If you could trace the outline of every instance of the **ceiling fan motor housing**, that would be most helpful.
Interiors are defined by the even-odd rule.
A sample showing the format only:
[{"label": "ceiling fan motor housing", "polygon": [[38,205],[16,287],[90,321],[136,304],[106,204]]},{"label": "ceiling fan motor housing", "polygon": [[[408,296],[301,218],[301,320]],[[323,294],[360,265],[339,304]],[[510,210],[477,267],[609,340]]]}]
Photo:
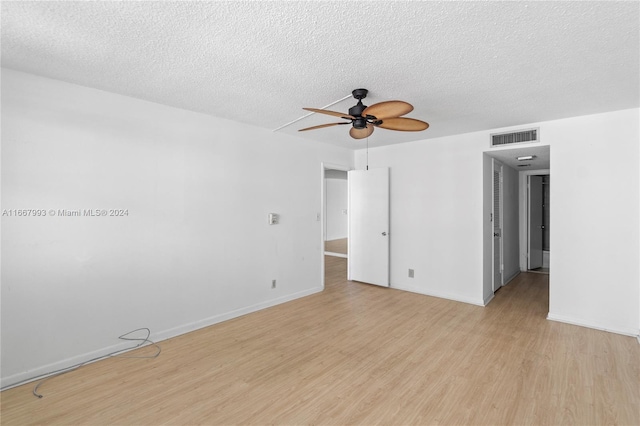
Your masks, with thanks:
[{"label": "ceiling fan motor housing", "polygon": [[368,91],[367,89],[356,89],[352,91],[353,97],[358,100],[357,104],[349,109],[349,115],[355,117],[352,122],[353,126],[358,129],[366,128],[367,124],[366,118],[362,117],[362,112],[368,107],[362,103],[362,99],[366,98]]},{"label": "ceiling fan motor housing", "polygon": [[352,121],[353,127],[357,129],[362,129],[366,128],[367,124],[367,121],[365,117],[355,116],[355,117]]},{"label": "ceiling fan motor housing", "polygon": [[367,108],[367,106],[361,103],[363,102],[359,101],[357,102],[359,103],[349,109],[349,115],[350,115],[354,117],[359,117],[361,116],[363,111]]}]

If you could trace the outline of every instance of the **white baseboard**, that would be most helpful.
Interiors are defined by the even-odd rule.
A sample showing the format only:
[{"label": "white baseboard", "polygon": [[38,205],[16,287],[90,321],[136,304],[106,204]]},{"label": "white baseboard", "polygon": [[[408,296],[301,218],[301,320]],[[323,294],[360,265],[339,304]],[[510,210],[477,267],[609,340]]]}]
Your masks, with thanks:
[{"label": "white baseboard", "polygon": [[[520,274],[521,271],[518,270],[505,280],[502,286],[503,287],[507,285]],[[494,299],[494,292],[491,293],[491,294],[484,298],[484,305],[482,306],[487,306],[490,301]]]},{"label": "white baseboard", "polygon": [[595,322],[559,315],[550,313],[546,316],[548,320],[560,322],[578,326],[580,326],[600,330],[623,335],[635,337],[638,337],[640,333],[639,329],[620,327],[605,325]]},{"label": "white baseboard", "polygon": [[519,270],[515,271],[513,275],[512,275],[506,280],[505,281],[503,285],[504,286],[508,284],[520,274],[521,272],[522,271]]},{"label": "white baseboard", "polygon": [[59,361],[6,377],[0,380],[0,389],[4,390],[46,377],[53,374],[58,371],[70,368],[78,364],[94,362],[104,358],[110,354],[115,352],[124,351],[132,346],[132,342],[123,342],[118,344],[109,346],[98,350],[89,352],[75,356]]},{"label": "white baseboard", "polygon": [[[177,336],[251,313],[303,297],[323,291],[324,287],[315,287],[307,290],[287,295],[250,306],[200,320],[159,332],[152,332],[149,339],[157,343]],[[94,351],[78,355],[59,361],[0,379],[0,389],[3,390],[46,377],[56,371],[62,370],[92,360],[97,361],[115,352],[124,351],[132,346],[130,342],[124,342]]]},{"label": "white baseboard", "polygon": [[291,294],[250,306],[207,318],[194,322],[176,327],[157,333],[152,334],[152,340],[157,341],[161,341],[216,324],[225,321],[290,301],[313,294],[323,291],[323,287],[316,287],[307,290]]},{"label": "white baseboard", "polygon": [[491,302],[495,296],[495,293],[492,292],[491,294],[484,299],[484,305],[482,306],[487,306],[489,302]]},{"label": "white baseboard", "polygon": [[485,306],[484,300],[480,299],[472,299],[464,296],[460,296],[452,293],[438,292],[426,291],[420,288],[415,287],[411,286],[401,285],[397,285],[391,284],[391,288],[429,296],[441,298],[464,303],[471,304],[479,306]]}]

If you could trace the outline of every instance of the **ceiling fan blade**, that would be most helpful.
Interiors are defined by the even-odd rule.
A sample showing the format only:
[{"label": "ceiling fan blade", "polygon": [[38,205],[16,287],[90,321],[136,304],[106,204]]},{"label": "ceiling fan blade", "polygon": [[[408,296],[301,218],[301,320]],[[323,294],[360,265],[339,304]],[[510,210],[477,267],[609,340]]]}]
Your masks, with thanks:
[{"label": "ceiling fan blade", "polygon": [[410,118],[398,117],[384,119],[381,124],[375,126],[391,130],[406,131],[420,131],[425,130],[429,127],[429,123],[419,120]]},{"label": "ceiling fan blade", "polygon": [[353,119],[356,117],[351,116],[351,115],[338,112],[321,109],[309,108],[302,108],[305,110],[317,113],[320,113],[329,115],[339,117],[346,119]]},{"label": "ceiling fan blade", "polygon": [[352,138],[357,139],[361,139],[365,138],[369,136],[373,133],[375,127],[369,124],[366,127],[362,129],[358,129],[354,127],[351,128],[349,133]]},{"label": "ceiling fan blade", "polygon": [[304,131],[318,129],[333,126],[337,125],[352,124],[348,122],[339,122],[337,123],[331,123],[314,126],[306,128],[300,129],[297,131]]},{"label": "ceiling fan blade", "polygon": [[383,102],[377,103],[368,107],[362,112],[362,116],[370,115],[375,117],[380,120],[384,120],[385,118],[398,117],[407,114],[413,110],[413,106],[407,102],[401,101],[387,101]]}]

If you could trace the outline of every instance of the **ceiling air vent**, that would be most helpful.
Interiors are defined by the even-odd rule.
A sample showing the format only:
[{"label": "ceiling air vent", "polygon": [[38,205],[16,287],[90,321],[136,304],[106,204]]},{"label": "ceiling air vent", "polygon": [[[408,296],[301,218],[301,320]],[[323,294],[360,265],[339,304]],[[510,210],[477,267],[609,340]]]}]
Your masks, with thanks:
[{"label": "ceiling air vent", "polygon": [[539,129],[537,128],[535,129],[531,129],[515,132],[496,134],[491,134],[491,147],[493,147],[511,144],[526,143],[539,142]]}]

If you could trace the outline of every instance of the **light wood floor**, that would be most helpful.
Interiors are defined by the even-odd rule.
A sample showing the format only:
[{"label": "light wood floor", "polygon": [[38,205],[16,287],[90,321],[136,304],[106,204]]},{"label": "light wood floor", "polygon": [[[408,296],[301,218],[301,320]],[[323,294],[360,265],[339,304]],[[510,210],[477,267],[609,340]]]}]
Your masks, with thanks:
[{"label": "light wood floor", "polygon": [[325,251],[328,252],[344,254],[348,254],[348,238],[340,239],[335,240],[325,241]]},{"label": "light wood floor", "polygon": [[156,359],[108,359],[46,382],[39,390],[46,396],[40,400],[31,395],[32,384],[2,392],[2,425],[55,424],[125,425],[194,424],[360,424],[409,425],[413,424],[534,425],[640,425],[640,346],[637,339],[545,320],[548,309],[548,275],[522,274],[500,291],[486,308],[346,281],[346,259],[327,257],[326,291],[162,342],[162,354]]}]

